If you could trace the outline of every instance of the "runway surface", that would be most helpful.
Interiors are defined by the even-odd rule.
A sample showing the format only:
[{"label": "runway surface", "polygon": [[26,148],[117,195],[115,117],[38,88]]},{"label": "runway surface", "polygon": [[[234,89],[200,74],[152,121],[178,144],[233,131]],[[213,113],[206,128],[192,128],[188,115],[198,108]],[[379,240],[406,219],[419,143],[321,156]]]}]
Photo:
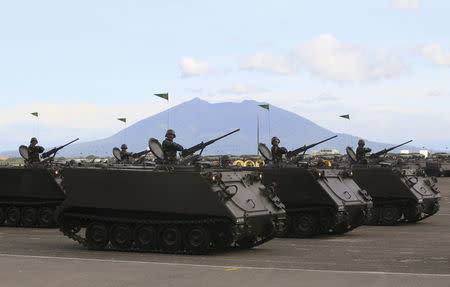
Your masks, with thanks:
[{"label": "runway surface", "polygon": [[14,287],[19,286],[66,286],[197,286],[329,286],[338,287],[351,285],[359,286],[450,286],[450,178],[440,178],[439,185],[442,194],[441,209],[438,214],[418,223],[388,227],[382,226],[363,226],[347,234],[338,236],[326,236],[309,239],[275,239],[255,249],[203,256],[171,255],[162,254],[88,251],[64,236],[54,229],[0,228],[0,286]]}]

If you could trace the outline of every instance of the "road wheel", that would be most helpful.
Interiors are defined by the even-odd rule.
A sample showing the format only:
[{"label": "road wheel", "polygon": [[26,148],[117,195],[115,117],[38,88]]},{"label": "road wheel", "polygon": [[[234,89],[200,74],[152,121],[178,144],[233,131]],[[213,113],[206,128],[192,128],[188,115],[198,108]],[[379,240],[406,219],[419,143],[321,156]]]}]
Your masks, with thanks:
[{"label": "road wheel", "polygon": [[5,209],[1,207],[0,208],[0,226],[4,224],[6,218]]},{"label": "road wheel", "polygon": [[190,250],[194,250],[198,251],[201,250],[205,250],[209,248],[211,242],[208,230],[205,228],[200,226],[196,226],[188,229],[185,236],[185,240],[186,248]]},{"label": "road wheel", "polygon": [[6,224],[9,226],[18,226],[20,222],[21,214],[20,209],[17,207],[8,207],[6,213]]},{"label": "road wheel", "polygon": [[44,227],[50,227],[54,226],[54,210],[48,207],[43,207],[39,209],[38,214],[38,220],[39,226]]},{"label": "road wheel", "polygon": [[110,240],[113,248],[125,250],[130,249],[131,246],[133,241],[133,235],[132,230],[128,225],[124,224],[117,224],[112,227],[110,234],[111,236]]},{"label": "road wheel", "polygon": [[24,208],[22,212],[22,225],[26,227],[31,227],[36,225],[37,219],[37,210],[36,208],[28,207],[26,208]]},{"label": "road wheel", "polygon": [[301,214],[297,216],[293,219],[292,225],[293,231],[296,236],[301,237],[309,237],[313,236],[316,232],[316,226],[314,217],[310,214]]},{"label": "road wheel", "polygon": [[142,226],[138,228],[135,234],[135,241],[138,248],[144,250],[151,250],[156,249],[157,245],[157,232],[155,228],[151,226],[147,225],[146,226]]},{"label": "road wheel", "polygon": [[385,206],[382,210],[382,224],[389,225],[393,225],[397,223],[401,216],[401,212],[400,209],[394,206]]},{"label": "road wheel", "polygon": [[160,245],[163,250],[168,251],[175,251],[180,249],[181,247],[182,237],[180,229],[176,226],[169,226],[163,228],[160,233]]},{"label": "road wheel", "polygon": [[108,229],[105,223],[101,222],[93,222],[88,225],[88,226],[86,230],[86,236],[87,244],[89,249],[100,250],[105,248],[109,241],[109,234]]}]

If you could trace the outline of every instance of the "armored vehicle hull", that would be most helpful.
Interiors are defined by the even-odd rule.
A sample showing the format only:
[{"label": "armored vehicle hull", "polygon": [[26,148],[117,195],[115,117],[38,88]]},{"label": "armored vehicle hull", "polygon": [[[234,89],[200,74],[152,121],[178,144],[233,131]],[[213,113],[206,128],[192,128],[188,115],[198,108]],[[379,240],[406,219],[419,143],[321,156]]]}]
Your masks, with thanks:
[{"label": "armored vehicle hull", "polygon": [[427,177],[424,172],[417,170],[395,168],[388,166],[362,166],[354,165],[352,169],[356,183],[363,188],[366,189],[373,199],[374,203],[374,208],[368,224],[376,224],[391,225],[403,222],[415,222],[435,214],[439,209],[440,192],[435,185],[435,178]]},{"label": "armored vehicle hull", "polygon": [[357,186],[348,172],[331,169],[317,169],[292,166],[293,167],[265,167],[261,169],[264,174],[264,180],[265,184],[276,183],[277,194],[286,206],[288,222],[287,228],[277,236],[284,237],[308,237],[318,234],[331,233],[338,234],[347,232],[363,224],[371,211],[372,205],[371,199],[366,191]]},{"label": "armored vehicle hull", "polygon": [[0,168],[0,180],[1,184],[0,193],[0,225],[34,227],[55,227],[54,215],[55,210],[62,202],[65,198],[65,195],[57,181],[57,170],[43,166],[27,167],[20,167],[4,166]]},{"label": "armored vehicle hull", "polygon": [[200,170],[190,167],[159,167],[155,168],[135,167],[110,167],[100,168],[67,167],[62,171],[67,198],[60,213],[60,229],[66,235],[90,249],[105,249],[179,253],[202,253],[234,246],[248,248],[261,244],[273,238],[275,230],[281,227],[285,217],[284,207],[271,188],[265,188],[261,181],[260,173],[237,171],[226,171],[214,169]]}]

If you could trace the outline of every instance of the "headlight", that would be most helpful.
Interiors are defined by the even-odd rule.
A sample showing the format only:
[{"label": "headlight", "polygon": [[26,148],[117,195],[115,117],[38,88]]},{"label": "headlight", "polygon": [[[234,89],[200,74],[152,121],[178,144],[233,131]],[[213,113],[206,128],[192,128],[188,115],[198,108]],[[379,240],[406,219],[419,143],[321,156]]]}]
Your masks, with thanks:
[{"label": "headlight", "polygon": [[236,220],[236,224],[244,224],[245,222],[245,218],[237,218]]}]

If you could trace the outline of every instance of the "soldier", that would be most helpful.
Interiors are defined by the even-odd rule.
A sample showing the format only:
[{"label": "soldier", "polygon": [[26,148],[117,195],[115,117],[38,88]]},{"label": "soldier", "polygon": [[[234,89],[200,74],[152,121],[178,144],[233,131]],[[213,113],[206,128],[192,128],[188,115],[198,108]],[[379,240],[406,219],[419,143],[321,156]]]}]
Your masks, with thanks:
[{"label": "soldier", "polygon": [[176,163],[177,157],[177,151],[183,151],[184,149],[182,146],[174,142],[173,140],[176,136],[175,131],[172,129],[168,129],[165,136],[166,138],[163,142],[162,144],[162,148],[164,153],[164,161],[167,163],[172,163],[170,164]]},{"label": "soldier", "polygon": [[356,151],[356,158],[359,164],[360,163],[367,163],[366,154],[372,151],[371,150],[371,149],[365,147],[365,141],[362,139],[361,138],[358,142],[358,147]]},{"label": "soldier", "polygon": [[220,163],[221,167],[229,167],[232,163],[230,156],[226,155],[223,155],[220,159]]},{"label": "soldier", "polygon": [[127,151],[128,148],[126,144],[122,144],[121,147],[120,155],[121,157],[121,162],[124,163],[130,163],[131,158],[133,155],[133,153]]},{"label": "soldier", "polygon": [[282,156],[288,152],[286,148],[282,147],[279,147],[280,141],[278,137],[273,137],[271,141],[272,145],[271,151],[272,155],[273,163],[275,165],[280,165],[282,162],[283,158]]},{"label": "soldier", "polygon": [[37,146],[38,142],[37,138],[33,137],[30,141],[30,145],[28,147],[28,163],[32,164],[41,162],[40,161],[40,157],[39,154],[44,152],[44,148],[41,146]]}]

